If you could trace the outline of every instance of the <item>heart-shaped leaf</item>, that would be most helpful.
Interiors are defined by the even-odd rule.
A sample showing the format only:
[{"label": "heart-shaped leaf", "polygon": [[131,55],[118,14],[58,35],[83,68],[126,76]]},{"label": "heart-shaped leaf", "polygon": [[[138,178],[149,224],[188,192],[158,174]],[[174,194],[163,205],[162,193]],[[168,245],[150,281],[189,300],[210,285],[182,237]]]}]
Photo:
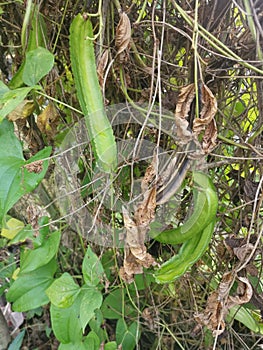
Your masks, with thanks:
[{"label": "heart-shaped leaf", "polygon": [[54,64],[54,55],[46,49],[41,46],[26,53],[26,59],[23,73],[22,78],[25,84],[29,86],[33,86],[37,84],[45,75],[47,75],[52,68]]},{"label": "heart-shaped leaf", "polygon": [[90,246],[88,246],[87,251],[84,258],[82,266],[82,271],[84,279],[84,280],[87,285],[96,286],[103,280],[104,274],[104,270],[102,265],[97,255],[91,250]]},{"label": "heart-shaped leaf", "polygon": [[48,167],[48,160],[39,163],[39,168],[35,170],[34,165],[36,161],[40,161],[43,159],[48,158],[51,152],[51,147],[46,147],[29,160],[25,161],[23,156],[23,152],[21,144],[14,134],[14,128],[13,123],[5,119],[0,125],[0,150],[1,148],[0,157],[0,226],[5,215],[8,211],[24,194],[28,193],[37,187],[37,186],[44,177]]},{"label": "heart-shaped leaf", "polygon": [[26,61],[24,69],[22,78],[24,83],[29,86],[34,86],[50,71],[54,64],[54,55],[43,47],[39,46],[37,49],[29,51],[26,55]]},{"label": "heart-shaped leaf", "polygon": [[18,278],[14,281],[6,295],[6,297],[9,302],[14,302],[12,307],[14,311],[23,312],[33,309],[46,304],[50,301],[44,291],[49,287],[53,280],[53,276],[57,268],[56,260],[51,260],[48,264],[43,266],[36,270],[25,273],[18,274]]},{"label": "heart-shaped leaf", "polygon": [[78,295],[80,291],[80,287],[75,283],[72,277],[69,273],[64,273],[60,278],[56,279],[52,285],[46,290],[46,293],[50,300],[53,305],[59,308],[67,308],[71,306]]}]

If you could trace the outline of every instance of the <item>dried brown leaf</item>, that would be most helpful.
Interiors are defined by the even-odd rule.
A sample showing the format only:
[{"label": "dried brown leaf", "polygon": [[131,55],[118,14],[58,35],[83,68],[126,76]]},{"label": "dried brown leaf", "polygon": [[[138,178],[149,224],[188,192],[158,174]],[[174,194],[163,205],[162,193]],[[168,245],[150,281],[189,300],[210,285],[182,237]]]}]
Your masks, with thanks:
[{"label": "dried brown leaf", "polygon": [[[125,241],[126,245],[124,257],[124,261],[122,269],[121,277],[128,283],[132,282],[135,274],[139,274],[143,272],[143,267],[148,268],[156,264],[154,258],[148,253],[144,243],[145,238],[145,234],[149,226],[148,222],[150,218],[145,219],[140,215],[145,211],[146,215],[150,215],[151,211],[142,206],[139,211],[135,212],[134,218],[142,223],[140,225],[134,220],[130,216],[126,208],[123,207],[123,213],[124,225],[126,229],[126,237]],[[147,200],[153,196],[155,199],[155,194],[153,190],[149,191],[149,197],[146,197]],[[154,195],[150,194],[154,193]]]},{"label": "dried brown leaf", "polygon": [[97,66],[97,71],[99,83],[102,89],[103,86],[104,80],[104,72],[107,66],[109,53],[109,49],[105,50],[99,58]]},{"label": "dried brown leaf", "polygon": [[129,284],[133,282],[134,280],[134,274],[129,275],[125,270],[126,269],[122,266],[119,271],[120,278],[124,281]]},{"label": "dried brown leaf", "polygon": [[188,143],[193,139],[193,135],[191,130],[189,130],[189,123],[186,119],[176,118],[175,120],[176,130],[176,134],[178,139],[178,143],[181,145],[184,145]]},{"label": "dried brown leaf", "polygon": [[223,275],[220,283],[218,287],[218,296],[220,300],[221,300],[225,299],[226,295],[227,297],[229,293],[234,281],[235,277],[235,275],[231,272],[226,272],[228,273],[224,273],[224,275]]},{"label": "dried brown leaf", "polygon": [[124,225],[126,229],[126,237],[125,242],[127,247],[139,247],[143,245],[144,243],[144,238],[142,238],[140,237],[138,227],[134,221],[130,216],[128,211],[124,206],[122,209],[123,215]]},{"label": "dried brown leaf", "polygon": [[254,249],[254,245],[250,243],[246,243],[240,247],[233,248],[233,251],[234,253],[241,262],[245,262],[248,257]]},{"label": "dried brown leaf", "polygon": [[213,118],[206,128],[205,131],[202,142],[202,148],[205,154],[207,154],[211,152],[214,148],[216,146],[217,134],[217,126],[214,118]]},{"label": "dried brown leaf", "polygon": [[229,296],[228,302],[227,305],[229,309],[234,306],[237,305],[241,305],[249,302],[253,294],[253,289],[250,283],[247,278],[243,277],[237,277],[238,281],[238,285],[236,293],[234,296]]},{"label": "dried brown leaf", "polygon": [[186,119],[190,110],[191,106],[192,103],[195,97],[195,84],[191,84],[184,87],[182,87],[179,95],[176,107],[175,115],[175,119]]},{"label": "dried brown leaf", "polygon": [[142,179],[141,186],[142,192],[143,194],[147,191],[149,187],[153,182],[154,181],[157,174],[157,153],[155,152],[151,163],[147,168],[145,172],[144,178]]},{"label": "dried brown leaf", "polygon": [[204,84],[203,83],[202,90],[202,108],[200,116],[200,118],[196,118],[193,123],[193,131],[195,135],[199,135],[201,131],[205,129],[210,123],[214,117],[217,111],[217,101],[210,89]]},{"label": "dried brown leaf", "polygon": [[176,133],[180,144],[186,144],[190,142],[190,141],[193,137],[192,132],[189,128],[189,123],[186,118],[187,118],[191,107],[191,105],[195,97],[195,86],[193,83],[182,88],[178,97],[178,100],[176,105],[175,116]]},{"label": "dried brown leaf", "polygon": [[35,105],[34,101],[28,100],[23,100],[10,114],[9,112],[8,119],[11,121],[15,121],[19,119],[24,119],[28,117],[32,114],[35,109]]},{"label": "dried brown leaf", "polygon": [[139,274],[143,272],[143,267],[148,268],[156,264],[154,258],[148,253],[144,243],[146,234],[149,229],[149,225],[155,219],[156,197],[156,185],[149,189],[149,185],[152,184],[157,172],[157,158],[155,154],[152,162],[148,167],[141,185],[143,196],[143,200],[136,206],[133,218],[130,217],[128,210],[124,207],[122,208],[124,224],[126,231],[125,245],[126,244],[124,255],[124,262],[120,274],[122,279],[129,283],[132,281],[135,274]]},{"label": "dried brown leaf", "polygon": [[227,311],[224,307],[222,301],[219,300],[218,292],[214,291],[208,298],[205,311],[202,313],[196,314],[195,317],[196,321],[200,324],[204,325],[205,326],[209,329],[213,331],[213,336],[219,335],[223,333],[225,329],[225,325],[224,316]]},{"label": "dried brown leaf", "polygon": [[[233,273],[229,272],[223,275],[222,280],[219,285],[218,290],[214,291],[208,298],[207,302],[206,307],[203,313],[197,314],[195,317],[197,322],[208,327],[213,332],[213,336],[217,336],[223,333],[225,326],[225,322],[224,320],[229,311],[232,307],[237,305],[241,305],[250,301],[253,295],[253,289],[250,283],[247,278],[243,277],[235,276]],[[234,295],[229,295],[230,290],[236,278],[238,280],[238,284],[236,292]]]},{"label": "dried brown leaf", "polygon": [[55,106],[51,103],[50,102],[42,112],[37,118],[37,125],[39,129],[42,133],[47,135],[48,139],[50,140],[54,139],[55,135],[56,135],[59,118],[59,115]]},{"label": "dried brown leaf", "polygon": [[144,195],[144,200],[138,205],[134,215],[134,219],[137,226],[141,229],[146,232],[145,230],[149,229],[149,227],[150,223],[154,220],[155,216],[156,202],[156,187],[155,185],[152,189],[147,191]]},{"label": "dried brown leaf", "polygon": [[131,26],[130,21],[126,13],[124,12],[120,14],[120,19],[118,24],[116,30],[115,44],[117,48],[117,55],[119,55],[124,52],[124,51],[129,49],[131,37]]}]

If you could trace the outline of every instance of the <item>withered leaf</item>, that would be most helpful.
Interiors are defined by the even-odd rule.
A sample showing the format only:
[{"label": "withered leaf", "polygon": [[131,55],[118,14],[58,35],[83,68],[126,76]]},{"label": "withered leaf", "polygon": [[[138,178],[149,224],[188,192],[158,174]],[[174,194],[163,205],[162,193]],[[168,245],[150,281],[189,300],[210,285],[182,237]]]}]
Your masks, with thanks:
[{"label": "withered leaf", "polygon": [[193,84],[189,84],[188,86],[182,87],[179,95],[176,107],[175,116],[176,119],[180,118],[181,119],[186,119],[190,110],[192,102],[193,102],[195,95],[195,85]]},{"label": "withered leaf", "polygon": [[217,132],[217,128],[216,123],[214,119],[215,114],[217,110],[217,103],[216,99],[209,88],[204,84],[202,84],[202,106],[200,116],[200,118],[195,118],[193,122],[193,130],[189,130],[189,123],[187,119],[189,113],[196,94],[195,85],[193,84],[189,84],[181,89],[176,107],[175,114],[175,123],[177,127],[177,135],[180,143],[183,144],[189,143],[193,139],[197,139],[201,131],[205,130],[202,141],[202,151],[206,154],[210,152],[216,146]]},{"label": "withered leaf", "polygon": [[226,308],[224,308],[222,301],[219,300],[217,291],[214,291],[208,298],[205,311],[201,313],[195,315],[195,319],[198,323],[203,325],[207,327],[209,329],[213,331],[213,336],[219,335],[223,333],[225,329],[225,324],[224,317],[227,312]]},{"label": "withered leaf", "polygon": [[[213,336],[217,336],[223,333],[225,326],[225,318],[229,310],[233,307],[237,305],[241,305],[245,303],[249,302],[253,295],[253,289],[250,283],[247,278],[243,277],[235,276],[235,274],[231,272],[228,272],[223,275],[222,280],[219,285],[218,290],[214,291],[208,298],[206,306],[204,312],[196,315],[195,318],[198,323],[207,326],[213,332]],[[229,295],[231,287],[237,278],[238,283],[237,290],[233,295]]]},{"label": "withered leaf", "polygon": [[246,260],[254,249],[254,245],[250,243],[248,243],[239,247],[233,248],[233,251],[234,253],[241,262],[245,262]]},{"label": "withered leaf", "polygon": [[226,272],[228,273],[224,273],[218,287],[218,298],[221,300],[225,299],[226,295],[227,297],[229,293],[235,278],[235,275],[231,272]]},{"label": "withered leaf", "polygon": [[148,167],[141,185],[143,193],[143,201],[139,203],[135,209],[135,213],[132,219],[128,211],[125,207],[122,208],[123,214],[124,225],[126,229],[126,237],[125,241],[126,245],[124,255],[124,262],[120,274],[121,278],[128,283],[132,282],[135,274],[139,274],[143,272],[143,267],[148,268],[155,265],[156,263],[153,257],[148,253],[145,245],[144,245],[146,233],[149,229],[150,222],[154,221],[156,204],[156,188],[155,184],[152,188],[148,189],[148,184],[152,182],[156,172],[154,159],[152,164]]},{"label": "withered leaf", "polygon": [[131,37],[131,26],[130,21],[126,13],[124,12],[120,14],[120,19],[118,24],[116,30],[115,44],[117,48],[117,55],[120,55],[124,50],[129,49]]},{"label": "withered leaf", "polygon": [[202,148],[205,154],[209,153],[213,150],[216,145],[217,135],[217,127],[214,117],[206,127],[202,142]]},{"label": "withered leaf", "polygon": [[189,127],[189,123],[186,119],[180,118],[175,118],[175,124],[177,128],[176,129],[176,134],[178,138],[178,143],[182,145],[189,143],[192,140],[193,136],[192,131],[187,127]]},{"label": "withered leaf", "polygon": [[24,119],[28,117],[32,114],[35,109],[35,106],[34,101],[28,100],[23,100],[10,114],[9,112],[8,119],[11,121],[15,121],[19,119]]},{"label": "withered leaf", "polygon": [[124,207],[122,207],[122,211],[123,215],[124,225],[126,229],[126,238],[125,242],[127,247],[137,247],[142,245],[143,243],[144,245],[144,240],[140,239],[138,227],[137,226],[133,219],[131,218],[130,217],[128,210]]},{"label": "withered leaf", "polygon": [[55,107],[52,103],[49,103],[42,112],[37,118],[37,125],[39,129],[42,133],[47,135],[48,139],[50,140],[54,139],[55,135],[56,135],[56,131],[58,124],[59,115],[56,108]]},{"label": "withered leaf", "polygon": [[144,231],[144,227],[146,230],[144,233],[144,235],[149,228],[150,223],[154,220],[155,216],[156,202],[156,187],[155,185],[152,189],[147,191],[144,196],[144,200],[138,205],[134,215],[134,219],[137,226],[138,227],[139,227],[141,232]]},{"label": "withered leaf", "polygon": [[109,53],[108,49],[106,50],[105,50],[99,58],[97,66],[97,71],[99,83],[102,89],[103,86],[104,80],[104,72],[107,66]]},{"label": "withered leaf", "polygon": [[148,189],[150,184],[153,183],[154,180],[157,174],[157,153],[155,152],[151,163],[147,168],[145,172],[144,178],[142,179],[141,186],[142,193],[145,193]]},{"label": "withered leaf", "polygon": [[193,131],[195,135],[199,135],[201,131],[205,129],[210,123],[214,117],[217,111],[217,101],[210,89],[204,84],[202,86],[202,108],[200,116],[200,118],[196,118],[193,123]]},{"label": "withered leaf", "polygon": [[228,303],[228,308],[230,308],[236,305],[241,305],[249,302],[253,294],[253,289],[248,279],[244,277],[237,277],[238,281],[238,285],[236,293],[234,296],[229,296]]}]

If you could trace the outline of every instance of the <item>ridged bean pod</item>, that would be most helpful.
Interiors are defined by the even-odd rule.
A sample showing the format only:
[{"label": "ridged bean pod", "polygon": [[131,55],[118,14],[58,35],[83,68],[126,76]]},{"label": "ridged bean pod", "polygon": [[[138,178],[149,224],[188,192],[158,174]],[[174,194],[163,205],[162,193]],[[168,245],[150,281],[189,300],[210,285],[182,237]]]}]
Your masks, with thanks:
[{"label": "ridged bean pod", "polygon": [[91,21],[83,15],[79,14],[74,19],[70,28],[70,54],[72,69],[76,86],[77,94],[81,109],[84,115],[87,128],[97,163],[102,170],[109,173],[115,169],[117,165],[117,148],[112,128],[105,111],[104,105],[97,74],[94,50],[93,30]]}]

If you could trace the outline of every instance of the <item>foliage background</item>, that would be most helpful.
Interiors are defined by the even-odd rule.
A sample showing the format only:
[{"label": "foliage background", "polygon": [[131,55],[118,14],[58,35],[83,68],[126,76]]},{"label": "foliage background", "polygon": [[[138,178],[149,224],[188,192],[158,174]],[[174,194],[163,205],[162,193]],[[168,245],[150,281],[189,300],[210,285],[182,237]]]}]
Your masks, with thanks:
[{"label": "foliage background", "polygon": [[[174,111],[180,88],[192,82],[194,61],[197,56],[201,67],[203,80],[217,98],[218,108],[216,119],[218,130],[217,146],[207,158],[207,168],[217,188],[220,202],[216,230],[206,258],[208,270],[196,266],[173,286],[158,287],[153,285],[137,291],[135,303],[138,309],[137,317],[142,325],[142,335],[138,346],[142,349],[241,349],[256,349],[262,338],[232,318],[228,318],[226,331],[215,341],[209,332],[197,324],[193,314],[204,309],[207,298],[215,288],[214,278],[236,267],[236,258],[225,244],[225,239],[246,237],[250,233],[257,235],[262,234],[262,211],[261,206],[262,164],[263,92],[262,84],[263,62],[262,50],[263,34],[263,2],[254,0],[168,1],[110,1],[104,0],[102,4],[101,13],[91,18],[96,32],[101,21],[104,26],[96,41],[96,52],[98,57],[104,48],[109,48],[109,62],[116,56],[115,35],[121,9],[127,13],[132,25],[132,42],[127,61],[123,64],[115,62],[109,71],[105,87],[105,99],[111,104],[133,101],[149,103],[153,98],[167,110]],[[29,126],[27,130],[20,129],[20,138],[26,140],[29,152],[33,153],[47,145],[58,148],[67,130],[82,117],[70,107],[79,108],[70,67],[69,46],[69,27],[75,15],[80,12],[98,13],[98,1],[47,0],[38,2],[47,26],[46,46],[56,56],[55,66],[42,83],[46,94],[54,102],[54,110],[50,115],[49,128],[40,129],[29,115]],[[25,13],[25,4],[19,0],[0,4],[1,14],[0,28],[1,34],[0,58],[1,80],[7,83],[24,59],[21,47],[21,30]],[[64,240],[60,251],[61,269],[77,275],[83,258],[82,239],[68,228],[62,229]],[[27,331],[24,344],[30,348],[56,348],[56,342],[52,336],[48,338],[40,331],[43,341],[32,338],[32,330],[45,323],[48,310],[44,310],[40,317],[28,318],[24,326]],[[52,176],[52,165],[46,180],[42,184],[37,204],[35,195],[20,202],[19,206],[13,208],[12,215],[26,222],[25,205],[28,200],[42,208],[55,199],[51,190],[47,190],[49,180]],[[252,269],[247,271],[255,289],[254,300],[249,306],[262,312],[261,275],[261,253],[258,253]],[[195,29],[177,9],[176,5],[180,6],[190,18],[195,18],[195,9],[198,8],[197,22],[219,42],[213,40]],[[149,248],[157,256],[169,253],[170,249],[153,243]],[[52,206],[47,208],[52,219],[60,218],[60,214]],[[114,334],[114,322],[107,320],[105,325],[110,335]],[[9,253],[2,248],[1,259],[8,264]],[[115,130],[115,136],[120,139],[125,137],[124,130]],[[100,255],[106,252],[94,247]],[[261,240],[256,248],[261,252]],[[114,259],[121,259],[116,251]],[[115,287],[121,282],[116,278]],[[50,198],[45,200],[43,192]],[[193,37],[198,45],[193,45]],[[35,114],[40,114],[42,106]],[[160,62],[158,56],[159,52],[162,57]]]}]

